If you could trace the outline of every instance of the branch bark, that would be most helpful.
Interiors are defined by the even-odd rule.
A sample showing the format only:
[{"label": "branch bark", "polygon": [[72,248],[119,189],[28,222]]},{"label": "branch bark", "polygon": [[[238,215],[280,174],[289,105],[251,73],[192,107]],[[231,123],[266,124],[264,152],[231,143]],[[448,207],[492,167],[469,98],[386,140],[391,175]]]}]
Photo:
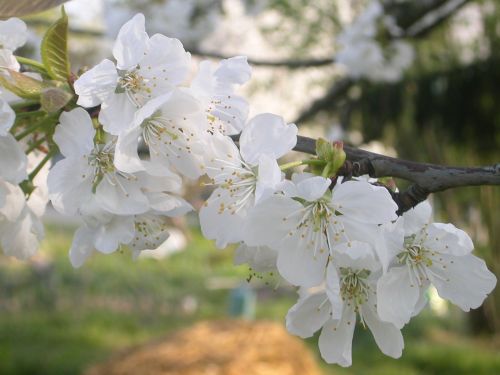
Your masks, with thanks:
[{"label": "branch bark", "polygon": [[[400,192],[394,192],[389,190],[394,200],[398,205],[398,215],[402,214],[427,198],[429,194],[453,188],[469,186],[490,185],[500,185],[500,163],[491,166],[475,167],[457,167],[415,162],[386,156],[349,146],[343,146],[347,157],[346,162],[337,175],[358,177],[364,175],[368,175],[373,178],[392,177],[404,179],[413,183],[408,189]],[[308,137],[298,136],[298,140],[294,150],[305,153],[315,155],[315,148],[316,140]],[[231,138],[236,141],[239,139],[239,135]]]},{"label": "branch bark", "polygon": [[[274,60],[256,59],[248,58],[248,63],[255,66],[278,67],[285,67],[289,69],[294,69],[314,67],[318,67],[333,64],[335,59],[332,57],[327,58],[321,58],[299,59]],[[210,58],[219,59],[227,59],[229,56],[220,53],[209,51],[205,51],[195,48],[187,48],[188,51],[193,55]]]}]

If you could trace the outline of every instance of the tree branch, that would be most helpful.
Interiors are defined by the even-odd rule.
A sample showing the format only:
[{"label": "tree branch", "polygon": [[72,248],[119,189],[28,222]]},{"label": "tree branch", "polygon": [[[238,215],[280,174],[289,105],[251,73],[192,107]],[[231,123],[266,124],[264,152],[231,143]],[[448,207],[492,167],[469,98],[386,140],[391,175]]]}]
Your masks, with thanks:
[{"label": "tree branch", "polygon": [[[400,215],[426,199],[429,194],[452,188],[485,185],[500,185],[500,163],[491,166],[477,167],[457,167],[415,162],[386,156],[349,146],[343,146],[347,157],[347,161],[337,175],[358,177],[364,175],[368,175],[373,178],[392,177],[404,179],[413,183],[409,188],[401,192],[390,192],[394,200],[398,205],[398,214]],[[298,136],[298,140],[294,150],[314,155],[316,140],[308,137]],[[231,137],[235,141],[239,140],[239,135]]]},{"label": "tree branch", "polygon": [[[285,67],[291,69],[306,68],[323,66],[333,64],[334,60],[333,56],[328,58],[297,59],[275,60],[265,60],[248,58],[248,63],[255,66],[280,67]],[[230,57],[220,53],[209,51],[205,51],[192,47],[186,49],[193,55],[204,57],[218,59],[226,59]]]}]

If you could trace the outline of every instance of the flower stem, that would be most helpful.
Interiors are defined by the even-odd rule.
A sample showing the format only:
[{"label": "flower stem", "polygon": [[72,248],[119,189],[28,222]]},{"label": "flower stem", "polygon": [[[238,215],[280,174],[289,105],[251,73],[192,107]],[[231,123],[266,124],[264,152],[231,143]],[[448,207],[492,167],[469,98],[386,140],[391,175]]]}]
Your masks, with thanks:
[{"label": "flower stem", "polygon": [[47,140],[45,137],[43,137],[31,144],[25,152],[25,154],[28,154],[39,147],[41,145]]},{"label": "flower stem", "polygon": [[17,60],[19,63],[24,65],[28,65],[35,68],[37,70],[46,73],[46,69],[44,65],[41,63],[35,60],[20,56],[15,56]]},{"label": "flower stem", "polygon": [[37,166],[29,175],[29,180],[32,181],[48,161],[55,155],[56,151],[56,149],[54,148],[46,154],[46,155],[40,162]]},{"label": "flower stem", "polygon": [[303,165],[323,165],[326,163],[322,160],[314,159],[307,159],[303,160],[287,163],[280,166],[280,168],[282,171],[295,167]]}]

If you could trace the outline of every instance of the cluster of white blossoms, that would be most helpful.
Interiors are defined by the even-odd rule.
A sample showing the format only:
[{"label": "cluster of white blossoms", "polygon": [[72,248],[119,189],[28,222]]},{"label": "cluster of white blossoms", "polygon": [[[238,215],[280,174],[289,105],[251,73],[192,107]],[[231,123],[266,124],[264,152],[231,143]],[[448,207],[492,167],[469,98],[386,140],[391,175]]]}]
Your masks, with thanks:
[{"label": "cluster of white blossoms", "polygon": [[393,17],[384,13],[383,7],[379,1],[375,0],[370,3],[364,11],[355,19],[353,23],[343,30],[337,39],[342,48],[335,57],[337,62],[345,66],[349,75],[355,78],[364,78],[376,82],[395,82],[400,80],[404,72],[412,63],[414,59],[414,50],[410,44],[400,39],[393,39],[393,37],[399,37],[401,32]]},{"label": "cluster of white blossoms", "polygon": [[[247,263],[257,272],[277,271],[282,278],[300,289],[300,298],[287,315],[286,322],[289,332],[307,338],[320,329],[319,348],[326,362],[350,366],[353,332],[357,321],[370,330],[382,352],[393,357],[400,357],[404,345],[400,329],[425,306],[425,291],[433,284],[441,296],[466,311],[479,306],[496,285],[496,278],[479,258],[471,254],[474,245],[468,235],[450,224],[431,223],[430,205],[425,201],[400,217],[396,213],[398,208],[386,187],[365,178],[346,179],[335,175],[346,159],[342,145],[317,140],[317,157],[279,165],[279,160],[297,145],[297,127],[274,114],[264,113],[248,119],[248,102],[234,91],[250,79],[251,71],[244,56],[227,59],[214,66],[208,61],[200,62],[196,76],[188,81],[192,61],[179,40],[157,34],[150,36],[146,33],[144,16],[138,13],[120,29],[113,50],[114,62],[106,59],[77,78],[73,86],[77,99],[58,112],[53,128],[44,120],[35,126],[42,128],[61,157],[47,172],[52,150],[44,157],[40,142],[36,138],[26,139],[31,127],[18,129],[16,114],[5,100],[0,99],[0,239],[4,253],[23,259],[33,255],[43,234],[40,218],[49,199],[56,210],[65,215],[79,218],[81,225],[76,231],[69,254],[72,265],[79,267],[95,252],[109,254],[126,245],[136,257],[142,250],[158,248],[168,237],[168,218],[186,214],[193,207],[181,197],[184,179],[195,180],[204,177],[214,189],[199,213],[202,234],[221,248],[237,243],[235,263]],[[19,20],[0,21],[0,44],[10,54],[22,41],[19,33],[5,34],[5,21],[19,26]],[[307,165],[307,170],[288,175],[289,168]],[[17,117],[40,116],[40,112],[20,112]],[[229,135],[240,134],[237,144]],[[19,71],[18,63],[8,66]]]},{"label": "cluster of white blossoms", "polygon": [[[27,198],[19,185],[36,169],[44,156],[35,149],[27,156],[24,151],[24,145],[15,138],[10,132],[16,120],[16,114],[8,102],[16,97],[11,93],[0,88],[0,150],[1,154],[0,163],[0,246],[6,254],[25,260],[35,254],[44,235],[43,226],[39,218],[44,214],[48,200],[46,183],[48,166],[41,166],[34,177],[32,182],[38,187]],[[23,46],[27,39],[27,28],[23,21],[16,18],[12,18],[5,21],[0,21],[0,67],[10,69],[15,72],[19,71],[20,66],[13,54],[15,50]],[[6,75],[4,71],[0,69],[0,75]]]}]

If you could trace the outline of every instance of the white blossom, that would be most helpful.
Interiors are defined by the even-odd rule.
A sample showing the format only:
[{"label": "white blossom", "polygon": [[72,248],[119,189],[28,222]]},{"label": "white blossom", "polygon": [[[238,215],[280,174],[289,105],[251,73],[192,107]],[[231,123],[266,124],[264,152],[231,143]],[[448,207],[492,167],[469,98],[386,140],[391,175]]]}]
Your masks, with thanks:
[{"label": "white blossom", "polygon": [[54,207],[63,214],[74,215],[94,197],[102,208],[112,213],[126,215],[142,213],[148,211],[148,201],[141,189],[141,183],[136,176],[117,170],[114,165],[114,140],[103,144],[94,142],[95,130],[89,115],[83,108],[76,108],[71,111],[62,113],[60,117],[60,123],[56,128],[53,138],[65,158],[56,163],[50,171],[48,178],[49,194]]},{"label": "white blossom", "polygon": [[78,104],[87,107],[101,105],[99,119],[107,132],[117,135],[126,129],[131,120],[134,111],[151,99],[168,92],[185,80],[189,71],[190,54],[185,51],[180,41],[157,33],[150,38],[145,31],[145,20],[143,15],[139,13],[121,27],[113,48],[113,54],[116,60],[116,65],[109,60],[104,60],[95,67],[83,74],[74,84],[75,91],[78,96]]},{"label": "white blossom", "polygon": [[[208,161],[206,170],[213,184],[217,187],[200,211],[200,224],[205,237],[216,240],[216,245],[221,248],[229,243],[241,241],[243,234],[243,222],[249,209],[275,192],[282,180],[282,174],[276,160],[292,149],[296,143],[297,127],[293,124],[286,124],[281,117],[271,114],[260,114],[251,119],[243,130],[240,139],[240,151],[230,138],[215,135],[212,139],[213,155],[212,159]],[[275,148],[270,148],[268,144],[274,144]],[[263,132],[257,136],[257,131]]]},{"label": "white blossom", "polygon": [[230,135],[239,133],[243,128],[248,115],[248,103],[243,97],[235,94],[235,87],[243,84],[249,80],[251,75],[251,69],[245,56],[238,56],[220,61],[217,67],[214,67],[212,63],[208,61],[202,61],[199,65],[199,70],[191,85],[193,92],[200,100],[206,113],[210,126],[211,132],[219,132],[225,135]]},{"label": "white blossom", "polygon": [[401,333],[393,324],[381,321],[377,313],[376,280],[380,266],[376,260],[368,244],[356,241],[349,247],[345,244],[339,249],[335,262],[328,264],[325,287],[323,291],[311,293],[306,292],[290,310],[287,315],[286,320],[287,329],[292,333],[304,338],[312,336],[316,331],[322,328],[318,343],[321,354],[324,360],[329,363],[337,363],[344,367],[352,365],[351,356],[353,335],[358,315],[362,325],[370,329],[378,346],[384,354],[396,358],[401,356],[404,345]]},{"label": "white blossom", "polygon": [[[336,185],[330,193],[330,179],[306,174],[297,174],[283,187],[285,195],[275,195],[264,201],[250,212],[246,225],[244,240],[249,246],[266,245],[279,251],[277,266],[281,276],[294,285],[309,287],[318,285],[322,282],[329,257],[335,261],[337,247],[355,240],[359,240],[376,242],[379,238],[380,225],[396,219],[397,206],[385,188],[372,185],[364,181],[349,181]],[[374,243],[373,244],[378,251],[382,249]],[[379,257],[386,256],[380,253]]]},{"label": "white blossom", "polygon": [[184,90],[174,89],[169,93],[156,98],[150,101],[142,108],[136,112],[130,127],[119,135],[117,140],[115,166],[121,171],[130,173],[145,170],[144,162],[140,159],[138,153],[139,140],[141,136],[148,148],[151,161],[157,164],[173,167],[180,173],[192,179],[197,178],[203,173],[205,156],[208,148],[206,139],[211,135],[206,132],[207,128],[206,119],[201,109],[200,104],[194,97]]},{"label": "white blossom", "polygon": [[450,224],[436,223],[429,223],[430,217],[430,207],[426,201],[405,214],[399,220],[405,221],[406,236],[395,258],[394,265],[380,279],[377,287],[379,299],[378,311],[381,317],[401,328],[408,320],[420,310],[419,303],[430,284],[434,285],[441,297],[457,305],[464,311],[479,307],[496,285],[496,277],[487,268],[483,260],[471,254],[473,247],[472,241],[466,233]]}]

